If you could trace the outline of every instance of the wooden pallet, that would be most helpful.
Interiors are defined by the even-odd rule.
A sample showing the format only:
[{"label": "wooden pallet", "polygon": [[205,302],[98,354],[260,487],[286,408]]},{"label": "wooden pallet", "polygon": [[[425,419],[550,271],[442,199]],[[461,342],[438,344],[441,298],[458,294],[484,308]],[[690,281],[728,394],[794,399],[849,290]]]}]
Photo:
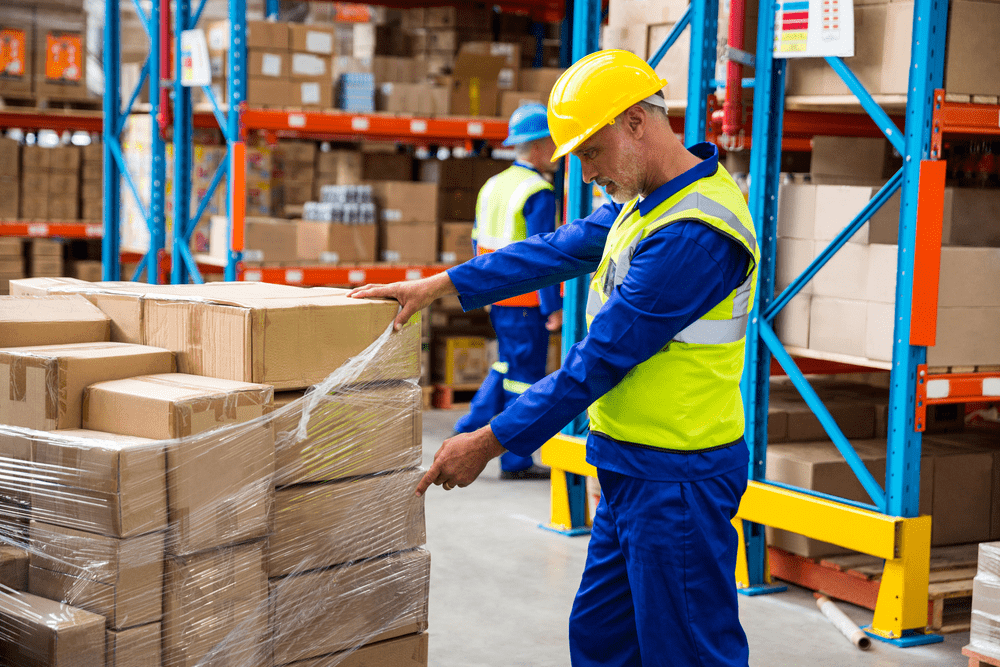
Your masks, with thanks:
[{"label": "wooden pallet", "polygon": [[475,393],[479,388],[479,384],[463,384],[455,385],[435,384],[434,389],[432,403],[433,407],[439,409],[466,409],[471,401]]},{"label": "wooden pallet", "polygon": [[970,644],[962,648],[962,654],[969,658],[968,667],[1000,667],[1000,658],[983,654],[973,649]]},{"label": "wooden pallet", "polygon": [[[883,560],[864,554],[855,554],[822,558],[806,558],[773,548],[769,549],[772,573],[776,577],[816,590],[820,590],[835,598],[844,600],[870,609],[874,609],[884,564]],[[928,630],[939,633],[961,632],[970,630],[972,581],[977,572],[978,544],[934,548],[931,553],[928,598]]]}]

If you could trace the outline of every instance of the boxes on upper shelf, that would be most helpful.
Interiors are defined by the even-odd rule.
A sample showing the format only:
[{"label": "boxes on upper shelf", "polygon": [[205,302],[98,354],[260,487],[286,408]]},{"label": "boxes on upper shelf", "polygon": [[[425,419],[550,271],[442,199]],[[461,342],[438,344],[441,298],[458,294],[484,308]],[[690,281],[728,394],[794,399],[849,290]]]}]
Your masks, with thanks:
[{"label": "boxes on upper shelf", "polygon": [[473,222],[444,222],[441,224],[440,261],[445,263],[458,264],[473,258],[472,239]]}]

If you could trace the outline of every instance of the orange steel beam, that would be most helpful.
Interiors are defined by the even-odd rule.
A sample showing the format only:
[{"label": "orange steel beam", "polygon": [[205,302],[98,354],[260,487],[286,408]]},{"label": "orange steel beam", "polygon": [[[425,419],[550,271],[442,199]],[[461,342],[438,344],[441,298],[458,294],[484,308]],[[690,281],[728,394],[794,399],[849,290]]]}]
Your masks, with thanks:
[{"label": "orange steel beam", "polygon": [[98,239],[103,237],[103,225],[99,223],[59,222],[22,220],[18,221],[0,221],[0,236],[29,237],[41,238],[52,237],[83,239]]},{"label": "orange steel beam", "polygon": [[910,344],[916,346],[934,346],[936,339],[937,313],[946,169],[946,162],[942,160],[925,160],[920,163],[919,184],[920,193],[916,217],[916,240],[914,253],[913,294],[911,301],[911,321]]},{"label": "orange steel beam", "polygon": [[927,374],[927,364],[922,364],[917,367],[916,408],[915,431],[924,431],[926,426],[926,409],[928,405],[933,405],[993,401],[1000,401],[1000,372]]},{"label": "orange steel beam", "polygon": [[945,101],[945,91],[939,88],[935,93],[932,118],[931,157],[940,159],[944,133],[986,135],[1000,135],[1000,105],[951,102]]},{"label": "orange steel beam", "polygon": [[16,108],[8,107],[0,111],[0,128],[19,128],[27,130],[47,129],[58,131],[74,131],[101,132],[103,128],[103,113],[99,111],[46,111],[34,109],[20,110]]},{"label": "orange steel beam", "polygon": [[352,266],[265,267],[244,267],[241,276],[243,280],[282,284],[301,285],[361,285],[369,283],[385,283],[419,279],[446,271],[451,265],[410,266],[400,265],[358,265]]}]

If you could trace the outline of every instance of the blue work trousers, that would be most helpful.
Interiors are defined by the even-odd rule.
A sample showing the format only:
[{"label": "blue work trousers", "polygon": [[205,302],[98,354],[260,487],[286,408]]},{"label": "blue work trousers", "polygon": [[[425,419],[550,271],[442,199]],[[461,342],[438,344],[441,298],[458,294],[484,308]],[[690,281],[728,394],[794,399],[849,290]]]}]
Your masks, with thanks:
[{"label": "blue work trousers", "polygon": [[570,616],[570,648],[572,667],[748,667],[748,642],[739,620],[735,575],[737,534],[731,523],[747,485],[747,468],[743,466],[735,470],[698,481],[662,482],[639,479],[599,469],[602,494],[594,522],[585,570]]},{"label": "blue work trousers", "polygon": [[[545,327],[546,319],[538,307],[518,307],[492,306],[490,314],[491,320],[498,339],[498,360],[472,400],[469,413],[456,423],[455,430],[461,433],[471,432],[486,425],[529,386],[545,376],[549,337],[549,333]],[[500,458],[501,469],[507,471],[519,471],[531,467],[533,459],[506,452]]]}]

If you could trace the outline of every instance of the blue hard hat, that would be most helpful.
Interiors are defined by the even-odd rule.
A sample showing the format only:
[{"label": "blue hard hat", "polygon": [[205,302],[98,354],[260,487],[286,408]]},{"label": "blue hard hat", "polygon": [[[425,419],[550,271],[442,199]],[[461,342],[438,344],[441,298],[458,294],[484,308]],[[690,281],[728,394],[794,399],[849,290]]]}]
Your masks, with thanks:
[{"label": "blue hard hat", "polygon": [[512,114],[509,121],[508,137],[503,142],[503,146],[511,146],[550,136],[547,119],[547,111],[544,105],[536,103],[519,106]]}]

